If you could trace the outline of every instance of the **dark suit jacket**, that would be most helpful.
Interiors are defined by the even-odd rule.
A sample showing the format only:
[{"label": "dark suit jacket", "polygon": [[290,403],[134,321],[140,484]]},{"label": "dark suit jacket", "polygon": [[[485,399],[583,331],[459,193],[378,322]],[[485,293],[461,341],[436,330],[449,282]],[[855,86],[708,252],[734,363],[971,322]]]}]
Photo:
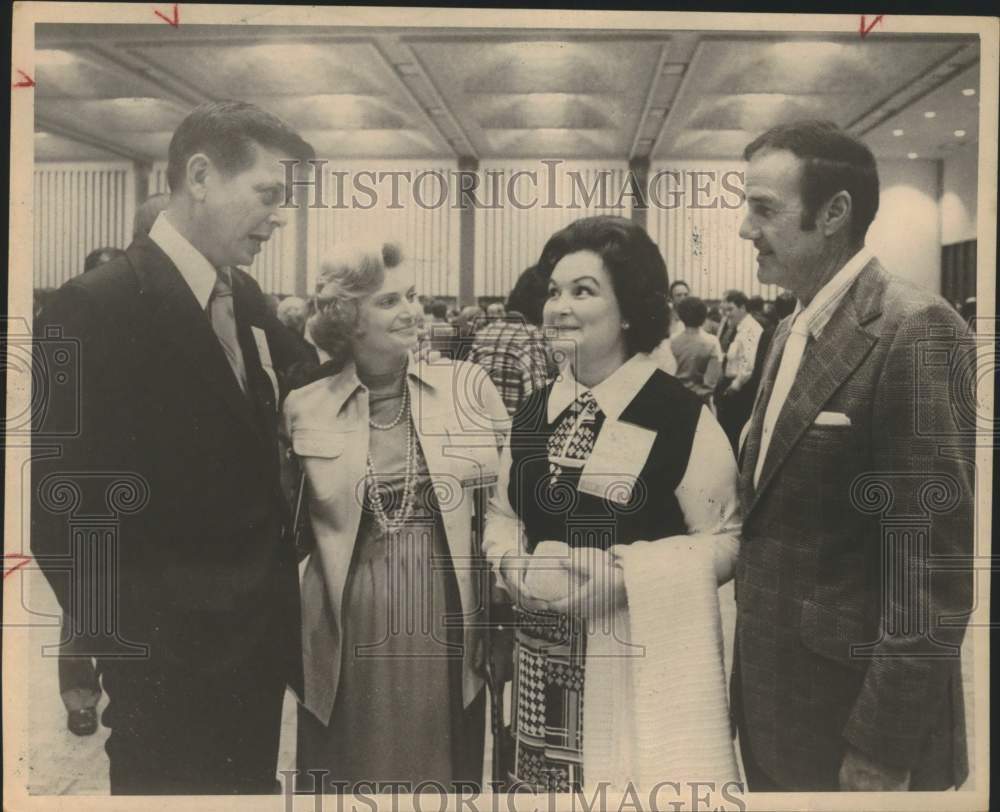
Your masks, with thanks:
[{"label": "dark suit jacket", "polygon": [[[288,517],[279,482],[276,424],[279,395],[263,369],[259,341],[264,337],[275,368],[279,371],[298,359],[295,341],[267,307],[256,281],[238,269],[233,274],[234,309],[253,399],[242,394],[208,318],[176,267],[153,241],[143,235],[127,249],[126,256],[66,283],[43,314],[42,323],[79,344],[79,398],[66,397],[57,386],[35,420],[31,547],[66,613],[78,615],[85,601],[115,597],[116,629],[99,629],[92,644],[134,655],[133,643],[149,647],[148,666],[190,672],[245,668],[250,680],[255,670],[274,667],[296,688],[301,685],[299,600],[295,550],[283,533]],[[117,534],[117,574],[79,567],[72,581],[65,572],[73,528],[101,514]],[[50,443],[48,427],[66,425],[79,408],[77,435]],[[80,496],[73,505],[58,497],[61,481]],[[35,365],[44,364],[45,342],[39,342]],[[116,494],[124,487],[133,489],[127,500]]]},{"label": "dark suit jacket", "polygon": [[[744,512],[744,538],[737,570],[737,663],[732,693],[743,721],[739,736],[749,742],[757,764],[784,788],[804,790],[837,789],[837,773],[848,742],[883,763],[911,769],[913,788],[961,784],[967,772],[959,649],[973,596],[971,570],[941,570],[942,561],[972,554],[973,467],[967,458],[972,437],[970,376],[953,374],[969,361],[965,326],[946,301],[891,276],[874,260],[865,267],[818,339],[810,338],[795,382],[777,423],[758,486],[753,485],[765,409],[790,326],[788,318],[776,329],[743,453],[740,489]],[[833,425],[829,416],[816,422],[821,412],[845,414],[851,425]]]}]

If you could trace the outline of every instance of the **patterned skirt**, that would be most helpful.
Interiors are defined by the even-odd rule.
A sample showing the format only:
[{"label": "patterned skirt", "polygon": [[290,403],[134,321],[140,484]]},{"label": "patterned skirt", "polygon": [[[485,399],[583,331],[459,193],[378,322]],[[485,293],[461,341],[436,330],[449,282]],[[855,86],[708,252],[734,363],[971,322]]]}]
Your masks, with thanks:
[{"label": "patterned skirt", "polygon": [[569,792],[583,787],[583,717],[584,667],[586,636],[584,622],[571,616],[550,612],[529,612],[518,609],[514,652],[513,709],[514,771],[510,778],[541,792]]}]

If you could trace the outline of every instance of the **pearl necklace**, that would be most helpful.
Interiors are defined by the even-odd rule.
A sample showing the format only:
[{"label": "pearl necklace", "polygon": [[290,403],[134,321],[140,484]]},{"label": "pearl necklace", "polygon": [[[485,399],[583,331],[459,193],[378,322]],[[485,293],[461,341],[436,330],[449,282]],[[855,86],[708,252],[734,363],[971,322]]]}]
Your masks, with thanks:
[{"label": "pearl necklace", "polygon": [[415,504],[416,477],[416,437],[413,422],[409,415],[409,400],[408,391],[404,383],[404,391],[402,408],[393,421],[388,425],[377,424],[369,418],[370,426],[380,430],[386,430],[395,426],[407,415],[406,461],[404,471],[404,482],[401,506],[392,518],[388,516],[378,485],[370,452],[366,459],[366,473],[368,497],[374,515],[384,533],[389,534],[402,529],[412,517]]},{"label": "pearl necklace", "polygon": [[385,431],[393,428],[400,423],[404,415],[408,412],[409,402],[409,390],[404,379],[403,388],[403,395],[400,409],[395,418],[389,424],[379,424],[369,417],[369,424],[372,428]]}]

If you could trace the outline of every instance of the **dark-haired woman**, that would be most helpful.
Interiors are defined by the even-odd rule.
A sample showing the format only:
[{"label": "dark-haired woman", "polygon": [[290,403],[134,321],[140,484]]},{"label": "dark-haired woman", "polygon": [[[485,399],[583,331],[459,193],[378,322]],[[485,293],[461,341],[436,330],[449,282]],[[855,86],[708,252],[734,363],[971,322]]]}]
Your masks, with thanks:
[{"label": "dark-haired woman", "polygon": [[514,418],[509,445],[503,453],[498,491],[490,506],[485,541],[487,553],[519,609],[514,675],[514,779],[542,791],[569,791],[588,786],[652,786],[661,781],[738,781],[728,719],[717,587],[732,574],[739,528],[735,462],[724,433],[704,403],[659,368],[648,354],[667,336],[667,270],[656,246],[641,228],[621,218],[598,217],[576,221],[547,241],[538,268],[549,284],[544,323],[557,337],[563,362],[557,381],[528,399]]},{"label": "dark-haired woman", "polygon": [[331,358],[321,369],[329,374],[289,394],[284,407],[284,432],[292,460],[305,471],[309,517],[315,542],[302,579],[304,693],[298,717],[298,791],[378,790],[411,792],[427,781],[454,793],[457,782],[481,782],[485,707],[478,659],[482,654],[473,618],[479,602],[471,535],[473,490],[496,476],[499,444],[509,424],[504,405],[485,372],[469,363],[418,363],[410,352],[416,343],[418,309],[412,271],[392,245],[342,249],[321,270],[312,338]]}]

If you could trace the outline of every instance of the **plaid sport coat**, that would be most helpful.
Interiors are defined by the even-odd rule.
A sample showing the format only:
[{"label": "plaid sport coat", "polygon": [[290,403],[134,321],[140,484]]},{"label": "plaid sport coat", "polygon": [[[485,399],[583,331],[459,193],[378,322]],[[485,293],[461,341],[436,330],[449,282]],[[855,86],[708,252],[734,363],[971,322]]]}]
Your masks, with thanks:
[{"label": "plaid sport coat", "polygon": [[959,651],[974,592],[969,557],[973,549],[973,466],[975,400],[968,371],[972,346],[965,324],[943,299],[889,275],[875,258],[866,265],[818,338],[810,336],[797,376],[776,425],[757,487],[753,483],[764,416],[792,319],[787,318],[777,328],[766,363],[741,458],[740,494],[744,513],[743,542],[736,573],[737,621],[733,700],[740,736],[750,747],[757,764],[778,784],[790,790],[836,790],[838,771],[848,742],[877,760],[911,770],[911,789],[958,786],[968,773]]}]

